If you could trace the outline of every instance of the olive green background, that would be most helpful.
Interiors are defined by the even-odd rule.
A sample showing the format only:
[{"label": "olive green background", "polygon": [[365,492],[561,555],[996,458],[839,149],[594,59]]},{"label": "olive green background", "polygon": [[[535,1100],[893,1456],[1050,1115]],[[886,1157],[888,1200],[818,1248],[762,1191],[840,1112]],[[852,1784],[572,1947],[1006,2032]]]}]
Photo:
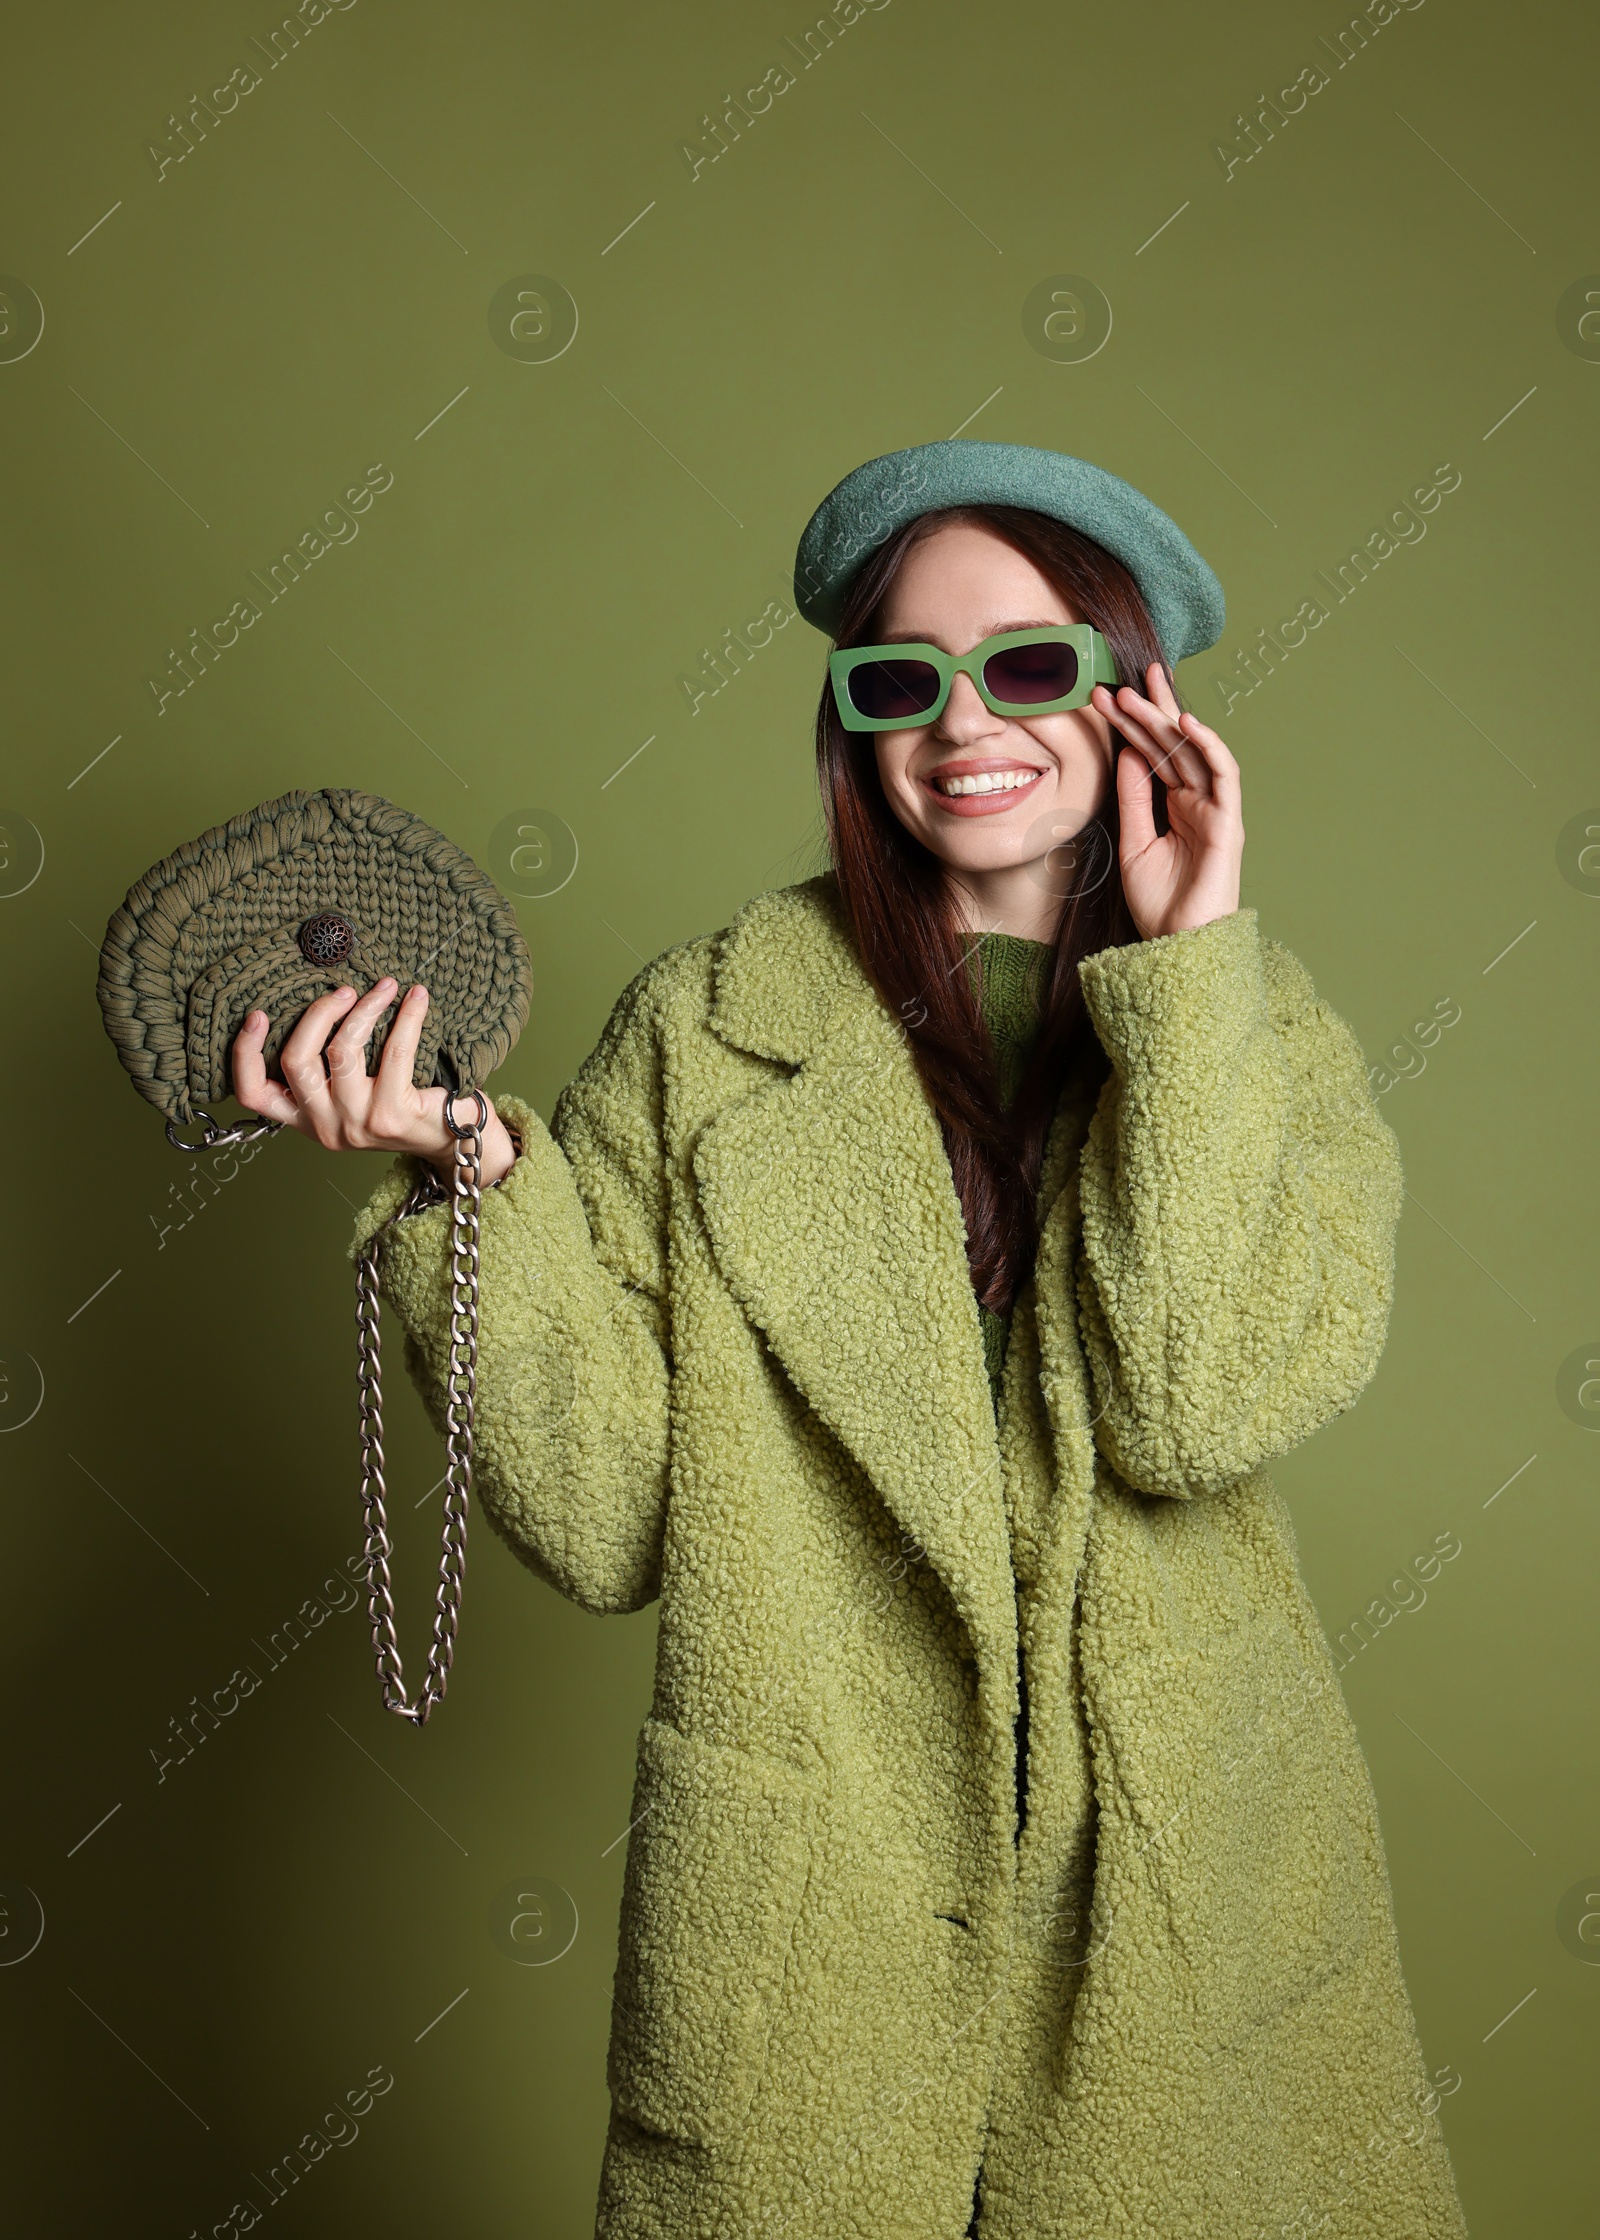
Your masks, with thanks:
[{"label": "olive green background", "polygon": [[[29,297],[1,290],[0,438],[6,471],[3,960],[7,1700],[0,1949],[12,2216],[29,2234],[205,2234],[374,2067],[395,2082],[282,2205],[303,2234],[587,2235],[606,2113],[603,2062],[634,1737],[649,1700],[654,1614],[598,1623],[544,1588],[476,1521],[449,1701],[421,1734],[381,1711],[360,1609],[329,1615],[277,1668],[255,1653],[358,1546],[348,1231],[382,1164],[281,1137],[176,1225],[177,1162],[100,1031],[94,951],[128,884],[181,840],[292,785],[353,784],[404,802],[507,877],[506,820],[576,842],[572,878],[519,904],[537,975],[532,1022],[499,1081],[548,1110],[637,964],[821,863],[808,735],[826,648],[796,619],[693,712],[680,679],[776,598],[812,506],[863,457],[964,430],[1092,457],[1170,508],[1225,582],[1229,630],[1178,682],[1244,766],[1248,901],[1379,1059],[1405,1037],[1385,1099],[1409,1182],[1392,1337],[1376,1383],[1280,1471],[1329,1635],[1378,1603],[1346,1678],[1380,1800],[1409,1980],[1475,2240],[1590,2233],[1597,1947],[1578,1926],[1600,1874],[1592,1633],[1596,1422],[1573,1397],[1596,1341],[1592,998],[1599,903],[1575,817],[1599,826],[1593,618],[1600,365],[1566,293],[1598,270],[1594,16],[1574,5],[1402,7],[1341,70],[1321,46],[1342,19],[1310,3],[1086,9],[887,0],[801,58],[802,8],[349,4],[266,58],[271,13],[234,0],[129,9],[100,1],[11,19],[0,266],[44,305],[44,333],[25,357]],[[1460,486],[1227,717],[1214,679],[1440,467]],[[183,694],[158,707],[148,680],[372,466],[393,486]],[[403,1647],[420,1662],[439,1514],[439,1453],[395,1367],[392,1452]],[[580,323],[559,358],[519,360],[499,291],[534,274],[568,290]],[[1071,363],[1071,305],[1045,334],[1034,291],[1069,274],[1103,292],[1114,322],[1097,354]],[[1235,117],[1319,61],[1330,79],[1246,161]],[[263,1683],[178,1765],[169,1723],[250,1663]],[[701,117],[784,63],[795,80],[712,161]],[[149,147],[196,92],[216,121],[160,174]],[[1443,1533],[1460,1542],[1418,1602],[1388,1585]],[[506,1954],[516,1890],[548,1901],[519,1942],[542,1966]],[[225,115],[209,99],[247,61],[262,80]]]}]

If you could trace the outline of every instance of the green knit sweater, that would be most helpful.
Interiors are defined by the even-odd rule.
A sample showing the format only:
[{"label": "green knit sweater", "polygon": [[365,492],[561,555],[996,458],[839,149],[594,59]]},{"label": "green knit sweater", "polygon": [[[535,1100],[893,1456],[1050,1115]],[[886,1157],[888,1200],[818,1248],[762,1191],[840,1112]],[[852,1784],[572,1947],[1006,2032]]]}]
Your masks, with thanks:
[{"label": "green knit sweater", "polygon": [[[975,947],[981,1011],[995,1048],[1003,1103],[1009,1106],[1018,1091],[1040,1028],[1044,973],[1051,952],[1048,944],[999,933],[979,935]],[[978,1309],[990,1389],[997,1407],[1011,1317],[980,1305]]]}]

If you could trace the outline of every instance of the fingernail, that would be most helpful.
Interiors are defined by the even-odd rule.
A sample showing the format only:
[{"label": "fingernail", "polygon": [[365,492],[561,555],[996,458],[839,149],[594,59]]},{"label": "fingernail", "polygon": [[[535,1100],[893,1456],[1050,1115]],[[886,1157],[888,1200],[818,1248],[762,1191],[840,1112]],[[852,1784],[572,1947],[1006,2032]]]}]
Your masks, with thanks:
[{"label": "fingernail", "polygon": [[250,1011],[245,1023],[247,1030],[256,1031],[264,1027],[267,1023],[267,1015],[258,1009]]}]

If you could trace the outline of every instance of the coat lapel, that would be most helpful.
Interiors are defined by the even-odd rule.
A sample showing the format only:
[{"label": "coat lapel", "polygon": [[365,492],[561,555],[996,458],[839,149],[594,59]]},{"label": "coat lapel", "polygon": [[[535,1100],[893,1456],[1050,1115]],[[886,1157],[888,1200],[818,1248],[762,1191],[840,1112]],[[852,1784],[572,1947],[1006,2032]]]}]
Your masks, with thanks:
[{"label": "coat lapel", "polygon": [[1016,1610],[996,1439],[960,1209],[939,1129],[900,1033],[855,961],[828,878],[755,900],[723,941],[711,1024],[728,1042],[796,1069],[716,1116],[698,1140],[693,1165],[712,1247],[732,1292],[814,1410],[855,1457],[900,1525],[925,1549],[972,1637],[989,1712],[1008,1727],[1016,1701]]}]

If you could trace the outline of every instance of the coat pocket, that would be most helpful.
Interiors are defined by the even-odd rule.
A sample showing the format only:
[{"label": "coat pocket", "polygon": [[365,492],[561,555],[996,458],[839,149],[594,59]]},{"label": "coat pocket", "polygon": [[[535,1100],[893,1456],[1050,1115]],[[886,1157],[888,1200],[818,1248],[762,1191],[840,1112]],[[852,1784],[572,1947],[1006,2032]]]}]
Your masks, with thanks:
[{"label": "coat pocket", "polygon": [[695,1739],[652,1717],[641,1730],[619,1936],[619,1955],[606,2076],[618,2111],[643,2127],[698,2146],[728,2143],[747,2113],[762,2074],[772,2022],[807,1875],[815,1800],[811,1784],[776,1758]]},{"label": "coat pocket", "polygon": [[1159,1888],[1200,2033],[1208,2045],[1232,2045],[1288,2008],[1355,1955],[1369,1932],[1376,1867],[1368,1845],[1369,1802],[1364,1770],[1331,1671],[1306,1662],[1296,1631],[1284,1613],[1268,1611],[1188,1654],[1165,1656],[1142,1670],[1107,1722],[1120,1784],[1134,1813],[1136,1851],[1143,1851]]}]

